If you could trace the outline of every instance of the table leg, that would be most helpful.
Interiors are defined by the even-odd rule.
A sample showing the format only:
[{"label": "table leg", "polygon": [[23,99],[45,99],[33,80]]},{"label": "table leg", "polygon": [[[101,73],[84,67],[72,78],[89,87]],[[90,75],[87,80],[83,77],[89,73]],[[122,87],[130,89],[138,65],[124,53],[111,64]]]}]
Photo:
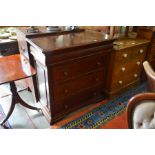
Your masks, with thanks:
[{"label": "table leg", "polygon": [[8,120],[12,113],[14,109],[16,104],[18,103],[25,107],[33,110],[37,110],[38,111],[42,109],[35,107],[34,107],[30,105],[29,105],[22,100],[17,91],[17,90],[16,86],[14,82],[10,82],[10,89],[12,93],[12,100],[10,108],[8,113],[6,117],[2,122],[3,123],[0,123],[3,127],[5,123],[7,120]]}]

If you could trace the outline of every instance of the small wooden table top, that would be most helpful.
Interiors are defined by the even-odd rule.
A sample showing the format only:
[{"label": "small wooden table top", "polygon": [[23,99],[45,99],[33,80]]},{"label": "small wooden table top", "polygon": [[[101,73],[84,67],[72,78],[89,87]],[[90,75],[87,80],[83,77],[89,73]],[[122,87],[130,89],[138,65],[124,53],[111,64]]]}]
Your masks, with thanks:
[{"label": "small wooden table top", "polygon": [[32,76],[37,73],[36,72],[35,69],[32,68],[28,61],[23,59],[23,62],[20,54],[16,54],[16,55],[7,56],[3,57],[0,58],[0,84],[8,83],[14,81],[26,78]]}]

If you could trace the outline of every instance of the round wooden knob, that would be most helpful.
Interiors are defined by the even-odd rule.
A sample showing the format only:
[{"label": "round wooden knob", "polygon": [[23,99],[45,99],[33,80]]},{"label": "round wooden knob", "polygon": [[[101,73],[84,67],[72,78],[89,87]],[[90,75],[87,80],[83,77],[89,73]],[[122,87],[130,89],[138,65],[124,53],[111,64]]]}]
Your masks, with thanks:
[{"label": "round wooden knob", "polygon": [[136,74],[132,75],[136,78],[138,77],[138,74]]},{"label": "round wooden knob", "polygon": [[142,54],[144,52],[143,49],[140,49],[140,53]]},{"label": "round wooden knob", "polygon": [[128,54],[126,53],[124,53],[123,56],[125,58],[127,58]]},{"label": "round wooden knob", "polygon": [[123,84],[123,81],[122,82],[121,80],[117,82],[121,85]]},{"label": "round wooden knob", "polygon": [[64,74],[66,76],[68,76],[68,72],[65,71]]},{"label": "round wooden knob", "polygon": [[122,67],[121,70],[123,72],[127,69],[124,67]]},{"label": "round wooden knob", "polygon": [[141,63],[142,62],[138,61],[135,63],[139,66]]}]

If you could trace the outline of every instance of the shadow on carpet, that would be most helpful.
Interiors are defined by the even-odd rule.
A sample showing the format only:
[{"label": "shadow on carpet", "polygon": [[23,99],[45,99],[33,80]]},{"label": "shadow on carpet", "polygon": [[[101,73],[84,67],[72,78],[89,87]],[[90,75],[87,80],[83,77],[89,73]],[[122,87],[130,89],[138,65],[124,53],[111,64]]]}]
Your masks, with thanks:
[{"label": "shadow on carpet", "polygon": [[[147,87],[146,83],[143,83],[137,86],[136,86],[128,91],[117,96],[111,100],[109,101],[105,100],[99,103],[92,105],[93,106],[81,112],[74,115],[69,118],[63,120],[51,126],[53,127],[50,128],[72,129],[93,129],[110,128],[114,128],[118,127],[118,129],[121,128],[127,128],[125,117],[126,117],[125,112],[128,101],[131,97],[139,93],[146,92],[147,88]],[[123,123],[121,124],[119,126],[119,123]]]}]

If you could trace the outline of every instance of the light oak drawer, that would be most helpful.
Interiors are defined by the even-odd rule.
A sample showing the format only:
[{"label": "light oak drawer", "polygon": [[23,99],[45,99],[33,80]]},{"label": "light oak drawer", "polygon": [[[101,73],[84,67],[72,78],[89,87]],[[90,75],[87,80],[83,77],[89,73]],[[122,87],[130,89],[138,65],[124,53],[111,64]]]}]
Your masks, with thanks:
[{"label": "light oak drawer", "polygon": [[126,63],[127,62],[131,61],[136,58],[138,57],[140,59],[144,59],[146,55],[147,47],[148,46],[138,46],[136,47],[132,47],[127,49],[123,49],[119,51],[116,51],[116,55],[115,58],[116,64]]}]

